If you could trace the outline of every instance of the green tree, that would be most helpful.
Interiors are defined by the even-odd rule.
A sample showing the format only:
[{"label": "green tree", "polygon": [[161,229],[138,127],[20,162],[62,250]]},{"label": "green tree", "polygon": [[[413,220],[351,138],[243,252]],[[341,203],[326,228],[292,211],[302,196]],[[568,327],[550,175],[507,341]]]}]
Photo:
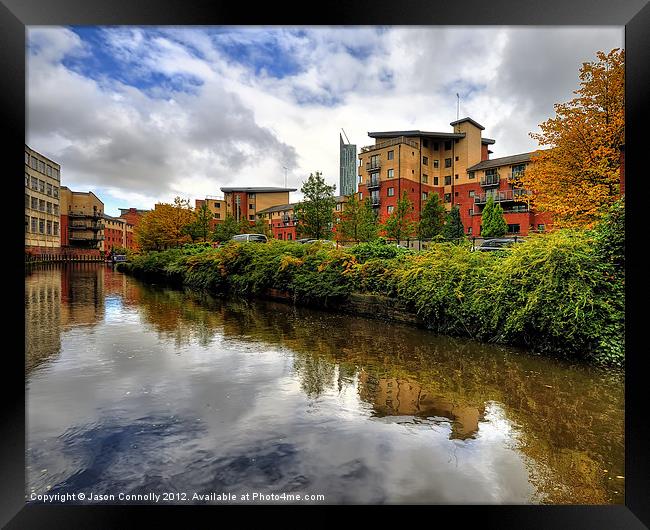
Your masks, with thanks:
[{"label": "green tree", "polygon": [[401,198],[397,201],[397,206],[384,223],[383,228],[387,237],[391,239],[395,239],[398,243],[404,239],[410,238],[414,236],[417,224],[412,220],[413,204],[409,199],[406,191],[404,191]]},{"label": "green tree", "polygon": [[432,239],[442,234],[445,221],[446,212],[443,204],[440,202],[438,194],[432,193],[426,201],[421,213],[421,217],[418,225],[417,232],[418,238],[423,239]]},{"label": "green tree", "polygon": [[173,204],[162,203],[156,205],[155,209],[146,213],[142,218],[134,233],[139,246],[144,250],[159,250],[176,247],[188,243],[191,239],[188,233],[188,226],[193,222],[194,216],[189,200],[176,197]]},{"label": "green tree", "polygon": [[263,234],[268,237],[272,236],[271,235],[271,231],[269,225],[269,223],[262,219],[258,218],[253,225],[249,227],[251,231],[248,233]]},{"label": "green tree", "polygon": [[231,214],[227,214],[225,218],[222,223],[217,223],[213,231],[212,236],[213,240],[222,242],[230,240],[232,236],[236,235],[240,233],[240,222],[239,224]]},{"label": "green tree", "polygon": [[377,217],[368,198],[363,201],[359,201],[356,193],[349,196],[343,210],[338,217],[338,228],[337,233],[339,240],[353,240],[357,242],[366,242],[376,239],[378,231]]},{"label": "green tree", "polygon": [[460,242],[465,238],[465,230],[461,218],[459,206],[455,204],[446,217],[445,223],[442,234],[446,240]]},{"label": "green tree", "polygon": [[309,177],[302,185],[301,190],[304,196],[304,200],[296,205],[294,210],[297,218],[297,231],[299,235],[304,235],[312,237],[316,239],[322,239],[331,234],[333,219],[333,211],[336,204],[334,193],[336,186],[327,184],[319,171]]},{"label": "green tree", "polygon": [[507,232],[507,224],[504,217],[503,210],[500,203],[495,203],[493,197],[489,196],[482,213],[481,236],[489,238],[492,237],[503,237]]},{"label": "green tree", "polygon": [[192,239],[192,241],[201,240],[204,242],[208,240],[210,233],[210,222],[213,218],[212,213],[205,202],[204,202],[201,207],[194,212],[195,216],[193,222],[187,226],[186,230]]}]

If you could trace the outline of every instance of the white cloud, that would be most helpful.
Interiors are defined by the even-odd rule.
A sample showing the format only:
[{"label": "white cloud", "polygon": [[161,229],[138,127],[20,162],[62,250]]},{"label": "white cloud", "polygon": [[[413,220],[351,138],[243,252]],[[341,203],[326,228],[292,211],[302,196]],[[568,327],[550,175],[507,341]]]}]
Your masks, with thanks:
[{"label": "white cloud", "polygon": [[[28,144],[61,163],[64,183],[76,189],[104,189],[113,201],[135,201],[121,206],[150,207],[155,200],[171,201],[176,193],[195,198],[218,194],[222,185],[284,185],[284,166],[288,167],[288,184],[298,188],[309,172],[322,171],[329,182],[338,184],[338,136],[341,126],[358,147],[372,143],[367,131],[401,129],[450,130],[449,122],[456,118],[456,92],[461,94],[461,116],[471,116],[486,127],[483,135],[495,139],[494,157],[535,149],[536,143],[527,135],[553,113],[553,103],[569,100],[578,83],[577,75],[581,62],[595,59],[595,52],[623,46],[623,28],[402,27],[320,28],[223,28],[215,32],[205,28],[169,27],[157,28],[105,27],[91,43],[67,28],[29,28],[28,83]],[[94,55],[99,42],[115,64],[106,65]]]}]

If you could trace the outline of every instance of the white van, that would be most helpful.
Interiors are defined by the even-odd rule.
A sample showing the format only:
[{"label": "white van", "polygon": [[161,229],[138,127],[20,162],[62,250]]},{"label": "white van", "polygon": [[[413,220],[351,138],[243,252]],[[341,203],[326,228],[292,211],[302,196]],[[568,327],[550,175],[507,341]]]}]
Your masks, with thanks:
[{"label": "white van", "polygon": [[267,243],[268,239],[266,235],[262,234],[240,234],[232,237],[231,240],[242,242],[254,242]]}]

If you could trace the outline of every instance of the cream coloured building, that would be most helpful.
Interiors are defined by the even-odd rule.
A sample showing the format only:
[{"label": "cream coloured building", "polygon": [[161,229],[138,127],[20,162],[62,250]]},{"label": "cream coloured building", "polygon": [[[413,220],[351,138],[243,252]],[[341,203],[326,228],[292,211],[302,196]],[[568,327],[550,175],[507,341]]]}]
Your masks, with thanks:
[{"label": "cream coloured building", "polygon": [[25,145],[25,247],[38,247],[42,249],[57,249],[61,247],[60,196],[60,165]]}]

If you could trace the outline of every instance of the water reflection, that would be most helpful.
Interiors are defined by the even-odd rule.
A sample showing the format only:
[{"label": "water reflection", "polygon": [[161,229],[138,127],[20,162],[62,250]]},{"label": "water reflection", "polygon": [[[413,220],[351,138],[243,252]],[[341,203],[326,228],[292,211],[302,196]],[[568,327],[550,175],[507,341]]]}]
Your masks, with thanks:
[{"label": "water reflection", "polygon": [[[28,340],[33,342],[31,357],[41,361],[29,368],[29,482],[34,491],[72,491],[79,488],[132,491],[163,488],[240,491],[254,487],[262,490],[325,493],[329,502],[492,502],[623,503],[623,442],[623,375],[520,354],[514,350],[437,336],[411,327],[315,311],[272,302],[223,301],[204,295],[145,285],[99,265],[81,267],[40,270],[27,277]],[[59,317],[55,317],[58,284],[61,291]]]}]

